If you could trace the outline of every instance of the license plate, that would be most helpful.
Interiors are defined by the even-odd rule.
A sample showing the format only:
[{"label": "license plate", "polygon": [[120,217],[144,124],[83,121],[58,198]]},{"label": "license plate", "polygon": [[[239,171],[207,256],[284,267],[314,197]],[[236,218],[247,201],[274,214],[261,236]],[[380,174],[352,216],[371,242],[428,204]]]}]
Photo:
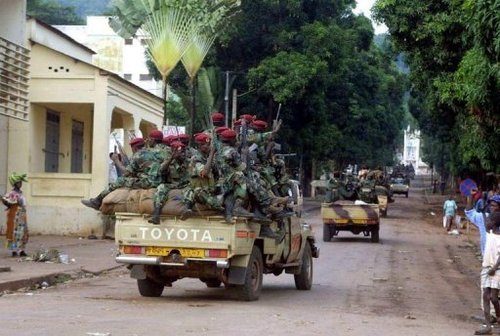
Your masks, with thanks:
[{"label": "license plate", "polygon": [[199,258],[203,258],[204,256],[204,250],[202,249],[179,248],[160,247],[156,247],[152,246],[150,247],[146,247],[146,253],[147,255],[156,256],[168,256],[172,250],[178,250],[182,257]]}]

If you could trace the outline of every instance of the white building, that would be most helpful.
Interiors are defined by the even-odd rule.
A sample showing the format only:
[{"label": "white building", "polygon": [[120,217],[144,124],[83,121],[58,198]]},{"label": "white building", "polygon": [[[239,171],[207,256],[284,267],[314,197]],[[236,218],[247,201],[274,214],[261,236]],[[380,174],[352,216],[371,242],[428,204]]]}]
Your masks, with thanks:
[{"label": "white building", "polygon": [[415,172],[417,175],[426,174],[430,173],[429,168],[421,159],[420,151],[421,145],[420,130],[411,130],[409,126],[404,132],[404,145],[402,159],[402,164],[407,165],[411,164],[415,168]]},{"label": "white building", "polygon": [[133,39],[124,39],[116,34],[108,25],[108,17],[102,16],[89,16],[87,19],[87,25],[74,25],[54,26],[78,42],[86,46],[96,52],[93,58],[93,64],[99,67],[115,73],[127,80],[149,92],[161,97],[162,95],[162,87],[161,82],[155,81],[150,74],[146,66],[145,47],[145,36],[139,31]]}]

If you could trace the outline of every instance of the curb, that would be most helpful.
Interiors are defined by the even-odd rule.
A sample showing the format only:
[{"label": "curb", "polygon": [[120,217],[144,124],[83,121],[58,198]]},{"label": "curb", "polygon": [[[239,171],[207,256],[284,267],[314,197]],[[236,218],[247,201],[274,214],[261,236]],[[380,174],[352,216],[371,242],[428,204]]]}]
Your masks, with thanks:
[{"label": "curb", "polygon": [[105,272],[110,271],[124,267],[124,265],[118,265],[113,267],[108,268],[98,271],[90,271],[83,268],[79,269],[70,270],[62,272],[57,272],[49,274],[31,277],[23,279],[12,280],[10,281],[0,282],[0,296],[5,292],[12,292],[17,291],[24,288],[32,288],[37,289],[41,288],[41,283],[46,282],[49,286],[53,286],[59,283],[65,282],[69,279],[74,280],[80,279],[85,277],[85,274],[92,274],[92,276],[98,276]]},{"label": "curb", "polygon": [[0,283],[0,292],[11,291],[16,291],[23,288],[35,287],[41,283],[45,282],[50,285],[48,286],[58,283],[62,277],[71,276],[76,273],[82,271],[74,271],[70,272],[55,273],[22,279],[14,280]]}]

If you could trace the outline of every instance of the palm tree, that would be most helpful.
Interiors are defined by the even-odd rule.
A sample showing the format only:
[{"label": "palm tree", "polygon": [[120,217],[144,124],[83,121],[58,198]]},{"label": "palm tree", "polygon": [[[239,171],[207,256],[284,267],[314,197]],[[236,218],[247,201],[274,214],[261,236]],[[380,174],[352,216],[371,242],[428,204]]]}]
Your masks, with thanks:
[{"label": "palm tree", "polygon": [[121,36],[125,38],[130,38],[140,29],[150,36],[147,40],[147,51],[162,77],[164,105],[163,125],[166,125],[167,117],[166,102],[168,98],[168,76],[175,67],[179,61],[189,45],[189,37],[194,33],[192,30],[197,29],[198,25],[194,23],[195,17],[190,12],[179,6],[175,6],[178,1],[118,0],[114,0],[113,3],[117,16],[110,18],[110,26]]}]

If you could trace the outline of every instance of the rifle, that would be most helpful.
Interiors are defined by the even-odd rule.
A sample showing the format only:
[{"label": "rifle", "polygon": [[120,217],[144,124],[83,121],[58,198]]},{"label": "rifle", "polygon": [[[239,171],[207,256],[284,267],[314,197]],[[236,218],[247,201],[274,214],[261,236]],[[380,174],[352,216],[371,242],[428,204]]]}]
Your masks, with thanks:
[{"label": "rifle", "polygon": [[239,151],[241,155],[242,162],[244,162],[246,166],[245,169],[246,172],[249,173],[250,166],[249,165],[248,145],[247,141],[248,129],[246,121],[243,118],[242,121],[240,129],[240,137],[241,141],[240,142]]},{"label": "rifle", "polygon": [[278,123],[280,115],[280,112],[282,104],[280,103],[278,107],[278,109],[276,117],[273,121],[273,125],[272,128],[273,130],[277,128],[278,126],[279,128]]},{"label": "rifle", "polygon": [[[217,135],[215,132],[215,129],[212,122],[211,123],[211,134],[210,153],[204,168],[201,174],[201,177],[208,177],[208,175],[211,170],[214,171],[212,168],[212,164],[215,156],[220,154],[220,144],[218,140]],[[219,176],[214,176],[214,178],[218,180],[219,177],[220,177],[220,173],[218,171],[218,166],[215,171]],[[216,161],[218,161],[217,159],[216,157]]]},{"label": "rifle", "polygon": [[117,147],[118,149],[119,154],[121,154],[122,158],[123,161],[125,162],[129,161],[128,157],[124,150],[122,145],[118,139],[116,137],[116,133],[114,132],[113,131],[112,135],[116,144],[115,148],[115,152]]}]

